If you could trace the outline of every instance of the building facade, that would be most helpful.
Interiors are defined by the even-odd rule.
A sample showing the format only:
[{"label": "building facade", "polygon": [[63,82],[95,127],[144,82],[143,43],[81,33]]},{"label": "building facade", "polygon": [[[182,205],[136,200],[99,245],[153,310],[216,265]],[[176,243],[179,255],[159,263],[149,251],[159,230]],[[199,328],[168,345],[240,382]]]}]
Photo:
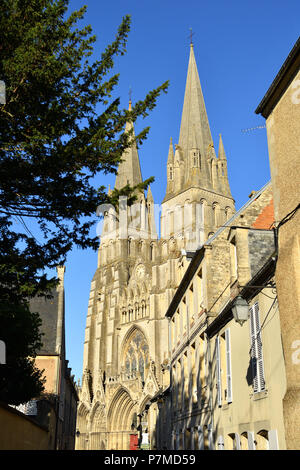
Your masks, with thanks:
[{"label": "building facade", "polygon": [[[157,398],[168,388],[170,378],[169,369],[168,320],[165,314],[176,292],[190,261],[189,253],[194,251],[235,213],[235,207],[228,182],[226,157],[221,135],[217,157],[211,134],[195,59],[193,45],[191,44],[179,140],[174,150],[171,138],[167,160],[167,185],[165,197],[161,205],[161,212],[158,216],[151,192],[137,194],[137,203],[130,207],[126,206],[126,200],[120,200],[118,213],[113,207],[102,208],[104,219],[98,255],[98,267],[91,283],[84,347],[84,366],[78,411],[76,449],[115,449],[154,448],[158,446],[156,429],[160,410],[156,405]],[[116,178],[115,187],[119,189],[128,184],[135,185],[143,181],[137,148],[133,146],[125,153]],[[159,238],[157,223],[160,217],[161,234]],[[127,123],[126,131],[132,130],[132,123]]]},{"label": "building facade", "polygon": [[[277,295],[274,280],[276,253],[274,232],[272,228],[274,221],[272,189],[270,183],[252,195],[250,200],[194,254],[177,291],[166,313],[169,323],[170,351],[170,388],[153,403],[159,410],[157,429],[167,420],[171,425],[167,437],[157,433],[157,445],[161,449],[165,446],[170,449],[183,450],[243,450],[286,449],[282,402],[286,389],[284,359],[281,338]],[[242,326],[233,319],[233,308],[238,298],[242,298],[246,306],[248,319]]]},{"label": "building facade", "polygon": [[286,377],[287,385],[283,403],[287,449],[300,449],[300,303],[300,204],[300,60],[300,37],[295,44],[256,111],[257,114],[261,114],[266,120],[270,166],[274,198],[274,206],[278,240],[278,259],[275,276],[278,287],[278,297],[283,345],[286,362]]},{"label": "building facade", "polygon": [[30,302],[31,311],[38,312],[42,321],[41,330],[43,334],[42,339],[43,344],[35,359],[35,364],[39,369],[44,371],[45,389],[43,395],[17,408],[27,416],[30,416],[32,420],[48,429],[49,441],[49,448],[56,450],[74,450],[78,396],[76,385],[66,358],[65,341],[65,303],[64,280],[65,266],[57,266],[59,283],[52,293],[52,298],[35,297]]}]

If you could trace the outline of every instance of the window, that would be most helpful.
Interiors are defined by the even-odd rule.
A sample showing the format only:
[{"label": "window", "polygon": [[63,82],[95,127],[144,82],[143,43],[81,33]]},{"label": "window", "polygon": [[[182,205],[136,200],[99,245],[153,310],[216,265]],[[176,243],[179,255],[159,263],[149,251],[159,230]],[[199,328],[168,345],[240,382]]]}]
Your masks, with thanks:
[{"label": "window", "polygon": [[224,333],[216,338],[216,355],[217,389],[217,398],[218,406],[221,406],[225,403],[232,403],[232,382],[231,359],[230,330],[229,327]]},{"label": "window", "polygon": [[172,400],[174,408],[176,407],[176,402],[177,396],[176,389],[177,385],[176,378],[176,367],[174,364],[172,367]]},{"label": "window", "polygon": [[248,444],[248,436],[247,432],[245,432],[241,434],[241,439],[240,437],[241,443],[241,450],[247,450],[249,449]]},{"label": "window", "polygon": [[187,334],[187,312],[186,297],[184,297],[181,306],[181,310],[183,325],[183,335]]},{"label": "window", "polygon": [[196,345],[194,342],[191,346],[190,350],[191,370],[191,381],[192,391],[191,389],[192,397],[192,404],[196,404],[198,400],[197,393],[197,386],[196,367]]},{"label": "window", "polygon": [[204,301],[203,283],[202,270],[202,268],[198,273],[196,279],[196,296],[195,294],[197,304],[195,309],[195,313],[200,313],[204,307],[203,305]]},{"label": "window", "polygon": [[127,345],[124,352],[124,361],[125,369],[127,373],[139,372],[141,378],[144,382],[148,373],[150,361],[149,356],[149,348],[145,338],[143,334],[139,330],[135,330],[128,340]]},{"label": "window", "polygon": [[198,385],[199,399],[204,398],[204,388],[206,384],[206,379],[205,381],[206,375],[205,359],[206,349],[206,345],[204,335],[203,333],[199,338],[199,344],[198,348],[199,358],[198,381]]},{"label": "window", "polygon": [[154,249],[153,244],[150,244],[150,261],[153,261],[154,259]]},{"label": "window", "polygon": [[269,450],[268,433],[268,431],[264,430],[262,430],[257,433],[255,442],[256,446],[256,450]]},{"label": "window", "polygon": [[227,436],[228,448],[228,450],[240,450],[240,442],[239,435],[236,433],[232,433]]},{"label": "window", "polygon": [[233,283],[237,278],[237,259],[236,244],[235,237],[231,240],[230,245],[230,256],[231,274],[231,283]]},{"label": "window", "polygon": [[178,409],[181,409],[182,399],[182,369],[181,360],[180,358],[177,362],[177,405]]},{"label": "window", "polygon": [[265,379],[263,359],[263,351],[262,346],[261,331],[259,309],[259,305],[257,301],[250,309],[250,326],[251,348],[250,359],[251,363],[253,384],[253,389],[254,393],[260,392],[265,390]]},{"label": "window", "polygon": [[188,308],[189,320],[189,324],[193,323],[194,319],[194,315],[195,311],[194,309],[195,305],[194,304],[194,299],[193,284],[191,284],[188,291]]},{"label": "window", "polygon": [[185,353],[183,355],[183,364],[184,384],[183,389],[184,397],[183,395],[184,408],[187,409],[189,408],[189,375],[188,354],[186,350]]}]

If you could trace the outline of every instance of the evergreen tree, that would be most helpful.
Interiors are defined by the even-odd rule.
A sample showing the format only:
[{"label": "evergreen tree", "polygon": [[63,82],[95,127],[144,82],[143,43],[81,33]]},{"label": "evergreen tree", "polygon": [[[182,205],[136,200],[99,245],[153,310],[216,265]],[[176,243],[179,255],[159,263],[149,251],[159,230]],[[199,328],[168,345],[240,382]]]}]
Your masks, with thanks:
[{"label": "evergreen tree", "polygon": [[[116,56],[125,54],[128,34],[130,30],[130,16],[124,17],[114,40],[104,51],[98,60],[93,61],[91,57],[96,39],[90,26],[79,28],[76,23],[84,17],[86,6],[67,16],[68,0],[2,0],[0,14],[1,43],[0,48],[0,79],[6,83],[6,104],[0,105],[0,337],[4,318],[7,329],[14,330],[14,312],[27,310],[28,299],[36,295],[47,295],[56,284],[56,278],[48,279],[42,271],[64,263],[67,255],[73,245],[83,248],[98,248],[99,239],[90,235],[90,229],[96,219],[95,211],[98,205],[111,202],[105,191],[105,187],[95,188],[91,180],[98,172],[115,173],[123,153],[135,140],[139,144],[146,138],[149,128],[144,129],[138,136],[123,133],[126,121],[135,122],[139,116],[145,117],[154,106],[159,95],[167,90],[168,81],[150,92],[129,111],[120,108],[120,98],[114,99],[112,95],[118,83],[119,75],[113,72],[114,60]],[[31,317],[35,334],[27,341],[33,358],[41,338],[38,332],[36,318]],[[130,201],[134,200],[134,189],[144,189],[152,178],[137,188],[126,187],[119,193],[130,195]],[[28,227],[28,220],[34,220],[42,236],[37,240]],[[31,370],[33,385],[29,387],[34,397],[34,383],[40,391],[40,378]],[[113,202],[117,200],[118,192],[113,191]],[[20,359],[28,355],[28,350],[24,349]],[[24,367],[24,373],[28,375],[30,367]]]}]

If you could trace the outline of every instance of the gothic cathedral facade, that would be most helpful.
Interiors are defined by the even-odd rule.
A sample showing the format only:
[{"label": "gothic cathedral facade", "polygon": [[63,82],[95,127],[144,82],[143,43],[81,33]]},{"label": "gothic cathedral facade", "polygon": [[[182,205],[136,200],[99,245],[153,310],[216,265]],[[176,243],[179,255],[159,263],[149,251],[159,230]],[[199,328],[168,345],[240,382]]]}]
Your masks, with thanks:
[{"label": "gothic cathedral facade", "polygon": [[[155,416],[148,415],[145,423],[145,409],[153,397],[169,386],[169,352],[168,321],[165,314],[189,262],[189,254],[201,246],[236,211],[228,182],[227,161],[221,136],[217,156],[212,138],[195,59],[193,44],[191,44],[184,100],[178,145],[174,147],[171,139],[167,160],[167,184],[166,193],[159,210],[154,202],[150,187],[146,195],[139,192],[137,202],[128,208],[125,201],[121,201],[118,215],[109,207],[104,213],[104,220],[98,255],[98,266],[92,281],[87,316],[84,347],[83,376],[79,392],[80,400],[78,409],[76,449],[130,449],[137,445],[138,427],[144,431],[145,445],[151,445],[151,437],[155,430]],[[138,149],[134,146],[124,154],[116,178],[115,187],[119,189],[127,184],[136,185],[142,181]],[[132,129],[132,124],[128,123],[126,129]],[[160,221],[160,235],[157,226]]]}]

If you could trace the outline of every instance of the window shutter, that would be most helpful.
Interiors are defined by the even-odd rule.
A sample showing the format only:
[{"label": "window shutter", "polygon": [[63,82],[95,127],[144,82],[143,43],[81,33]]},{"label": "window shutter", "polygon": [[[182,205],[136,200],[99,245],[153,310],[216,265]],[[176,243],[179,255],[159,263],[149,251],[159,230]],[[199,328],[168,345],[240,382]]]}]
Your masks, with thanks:
[{"label": "window shutter", "polygon": [[198,426],[198,449],[200,450],[204,450],[204,439],[203,430],[202,426]]},{"label": "window shutter", "polygon": [[208,436],[209,446],[209,450],[214,450],[214,442],[213,433],[213,429],[211,424],[209,424],[207,428],[208,430]]},{"label": "window shutter", "polygon": [[250,431],[249,430],[247,434],[248,436],[248,450],[256,450],[256,448],[254,440],[255,440],[254,437],[254,432]]},{"label": "window shutter", "polygon": [[277,430],[276,429],[274,430],[270,430],[268,433],[269,449],[272,450],[279,450],[278,438],[277,434]]},{"label": "window shutter", "polygon": [[258,383],[259,391],[265,390],[264,368],[263,359],[262,340],[260,328],[259,309],[258,304],[257,302],[254,306],[255,317],[257,336],[257,359]]},{"label": "window shutter", "polygon": [[217,402],[219,407],[222,406],[222,399],[221,380],[221,370],[220,351],[220,339],[218,335],[216,338],[216,358],[217,378]]},{"label": "window shutter", "polygon": [[264,369],[263,360],[262,342],[261,337],[258,301],[250,309],[250,324],[251,346],[251,356],[253,379],[253,386],[254,392],[259,392],[265,389]]},{"label": "window shutter", "polygon": [[241,450],[240,437],[238,433],[235,433],[235,450]]},{"label": "window shutter", "polygon": [[203,341],[203,345],[204,363],[204,369],[205,367],[204,374],[204,387],[206,387],[209,383],[209,352],[210,344],[207,338],[208,337],[204,337]]},{"label": "window shutter", "polygon": [[227,377],[227,402],[230,403],[232,402],[232,382],[231,361],[231,353],[230,334],[230,330],[228,327],[225,332],[226,352],[226,359],[227,371],[226,369]]}]

